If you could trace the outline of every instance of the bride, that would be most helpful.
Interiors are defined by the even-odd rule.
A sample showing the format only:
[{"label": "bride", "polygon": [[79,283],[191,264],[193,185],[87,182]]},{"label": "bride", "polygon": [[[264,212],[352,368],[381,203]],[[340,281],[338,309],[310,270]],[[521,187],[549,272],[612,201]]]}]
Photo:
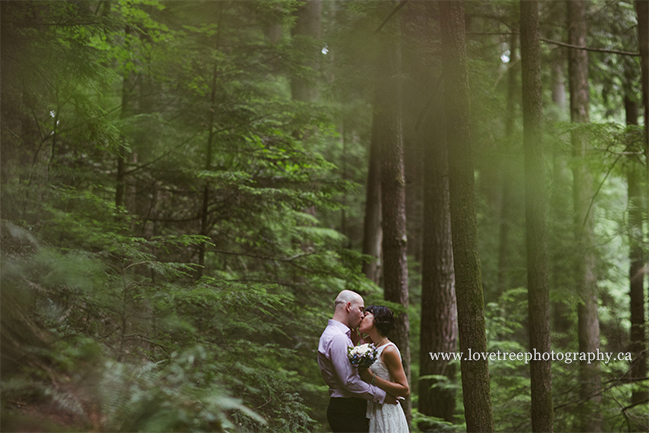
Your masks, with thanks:
[{"label": "bride", "polygon": [[[377,359],[370,368],[359,368],[359,373],[362,379],[397,397],[408,397],[410,392],[408,382],[402,365],[400,353],[395,344],[388,340],[387,336],[394,327],[394,317],[392,311],[386,307],[371,305],[365,309],[364,316],[359,327],[359,332],[368,336],[377,348]],[[400,404],[383,404],[367,401],[367,416],[370,420],[369,433],[408,433],[409,429],[404,412]],[[367,337],[365,342],[370,342]]]}]

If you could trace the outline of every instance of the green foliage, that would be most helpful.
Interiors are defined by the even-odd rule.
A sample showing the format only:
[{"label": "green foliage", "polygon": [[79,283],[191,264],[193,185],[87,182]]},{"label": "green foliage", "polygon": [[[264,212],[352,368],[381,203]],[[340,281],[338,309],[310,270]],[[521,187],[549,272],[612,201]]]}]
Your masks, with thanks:
[{"label": "green foliage", "polygon": [[[356,186],[334,174],[335,166],[320,155],[333,139],[298,139],[295,130],[332,131],[330,112],[290,101],[287,81],[280,76],[298,69],[303,57],[288,42],[270,43],[260,29],[277,21],[290,24],[296,2],[217,2],[172,4],[150,1],[89,4],[26,2],[3,6],[3,16],[13,19],[3,30],[3,99],[11,102],[14,111],[3,110],[3,146],[23,147],[25,158],[7,152],[6,157],[18,164],[3,173],[3,264],[3,302],[22,306],[3,316],[4,355],[27,360],[26,366],[7,362],[11,376],[3,376],[3,413],[16,412],[15,400],[24,398],[31,406],[50,401],[60,412],[73,414],[80,426],[115,431],[300,431],[319,427],[309,414],[326,399],[312,354],[335,293],[342,289],[375,290],[360,274],[361,254],[342,248],[346,238],[304,210],[313,207],[332,213],[340,209],[340,196]],[[124,159],[124,206],[115,203],[117,159]],[[196,250],[207,248],[202,278],[197,279]],[[207,194],[207,231],[200,226],[204,189]],[[18,51],[24,63],[5,60]],[[43,38],[35,29],[45,23]]]},{"label": "green foliage", "polygon": [[225,396],[223,388],[218,382],[218,375],[214,370],[215,361],[209,358],[209,353],[199,345],[180,354],[174,352],[168,361],[156,364],[148,363],[140,366],[126,365],[111,361],[106,364],[103,377],[99,384],[102,395],[102,412],[108,419],[106,427],[114,431],[228,431],[235,426],[235,418],[230,415],[237,411],[254,421],[265,424],[265,420],[242,404],[241,400]]},{"label": "green foliage", "polygon": [[[33,363],[25,373],[34,370],[39,378],[59,382],[63,376],[71,388],[43,387],[41,383],[19,378],[10,379],[3,397],[10,401],[26,393],[34,398],[52,399],[60,409],[91,419],[95,409],[106,419],[105,427],[115,431],[220,431],[235,427],[250,431],[297,431],[312,423],[296,391],[301,381],[297,373],[285,368],[287,361],[301,363],[294,351],[269,342],[269,337],[282,340],[288,338],[286,323],[280,312],[291,307],[293,296],[277,291],[277,284],[242,284],[223,278],[204,278],[195,284],[176,284],[188,267],[159,261],[145,250],[153,248],[170,249],[194,245],[192,237],[176,236],[146,240],[103,231],[103,236],[92,239],[91,245],[97,252],[40,248],[28,254],[5,259],[3,265],[3,287],[36,287],[33,295],[38,326],[48,331],[43,338],[54,341],[43,348],[29,346],[9,348],[9,352],[21,350]],[[75,230],[68,233],[70,243],[74,235],[96,233],[96,226],[79,214]],[[10,243],[29,238],[26,232],[13,228],[18,240],[5,239]],[[2,322],[15,323],[26,318],[4,316]],[[136,271],[140,267],[148,268],[155,277]],[[244,405],[241,399],[259,409],[254,412]],[[240,396],[239,400],[230,398],[226,390]],[[77,387],[85,390],[80,397]],[[42,371],[43,362],[50,367]]]},{"label": "green foliage", "polygon": [[427,432],[452,433],[458,433],[464,431],[466,427],[456,424],[450,423],[439,418],[427,416],[416,410],[413,410],[412,425],[417,427],[411,431],[424,433]]}]

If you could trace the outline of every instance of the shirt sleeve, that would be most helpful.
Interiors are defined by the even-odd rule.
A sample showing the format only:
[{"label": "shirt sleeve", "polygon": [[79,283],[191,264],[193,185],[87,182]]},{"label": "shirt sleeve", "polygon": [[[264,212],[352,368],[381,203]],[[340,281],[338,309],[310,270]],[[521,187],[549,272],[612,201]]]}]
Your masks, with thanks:
[{"label": "shirt sleeve", "polygon": [[330,356],[336,375],[342,386],[344,388],[351,393],[361,398],[383,404],[387,393],[381,389],[362,380],[357,371],[357,367],[352,366],[348,359],[348,354],[347,350],[349,346],[347,339],[344,335],[337,335],[332,340],[330,346]]}]

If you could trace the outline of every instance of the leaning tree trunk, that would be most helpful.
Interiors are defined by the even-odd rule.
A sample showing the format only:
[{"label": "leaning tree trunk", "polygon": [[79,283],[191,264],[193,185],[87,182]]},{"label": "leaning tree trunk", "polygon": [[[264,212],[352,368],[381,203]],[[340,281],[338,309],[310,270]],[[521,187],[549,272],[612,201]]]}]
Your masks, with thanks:
[{"label": "leaning tree trunk", "polygon": [[[599,323],[597,307],[598,303],[596,272],[596,261],[593,252],[594,222],[589,207],[589,203],[593,195],[593,180],[585,161],[589,146],[587,137],[584,130],[574,130],[571,137],[574,157],[573,172],[574,227],[575,231],[576,250],[581,254],[575,266],[577,287],[581,302],[578,306],[578,331],[580,352],[595,352],[599,347]],[[580,361],[580,398],[586,402],[581,405],[579,416],[579,431],[592,432],[600,432],[602,428],[601,412],[598,407],[601,401],[600,390],[601,389],[599,364]],[[576,123],[589,123],[589,112],[588,56],[585,50],[569,49],[569,73],[571,122]],[[586,2],[582,0],[568,0],[567,4],[568,10],[569,44],[582,47],[586,45],[586,19],[585,14]]]},{"label": "leaning tree trunk", "polygon": [[[460,346],[461,352],[468,354],[469,347],[474,353],[487,351],[481,269],[478,248],[477,225],[474,191],[474,171],[471,144],[470,90],[468,80],[463,1],[440,1],[442,52],[444,72],[444,97],[446,116],[446,133],[448,148],[450,207]],[[464,358],[461,362],[462,383],[467,432],[493,432],[493,419],[491,403],[488,362],[484,360],[467,362]]]},{"label": "leaning tree trunk", "polygon": [[[630,379],[639,381],[647,375],[647,343],[645,335],[644,298],[644,263],[642,217],[642,196],[640,168],[633,154],[627,171],[629,241],[630,249],[629,253],[630,269],[629,275],[630,283],[630,307],[631,325],[630,338],[631,342],[630,349],[633,355]],[[638,125],[638,103],[627,97],[625,101],[626,121],[627,125]],[[634,389],[632,393],[631,404],[642,404],[649,396],[646,390]],[[629,149],[634,151],[638,147],[629,142]],[[636,428],[635,431],[643,431]]]},{"label": "leaning tree trunk", "polygon": [[[524,140],[525,178],[526,200],[525,199],[526,221],[528,304],[530,351],[550,353],[550,309],[547,258],[547,236],[545,216],[545,166],[543,145],[542,116],[541,58],[539,38],[538,3],[533,0],[520,0],[520,23]],[[551,360],[534,360],[530,361],[531,385],[531,399],[532,431],[537,432],[553,432],[552,386],[551,375]]]},{"label": "leaning tree trunk", "polygon": [[[407,312],[409,301],[408,284],[406,222],[405,206],[406,202],[403,138],[401,118],[401,88],[399,76],[401,58],[400,55],[398,26],[393,25],[383,31],[380,41],[382,49],[377,64],[378,79],[376,84],[374,126],[377,130],[381,160],[381,191],[383,267],[384,294],[385,300],[399,304],[403,307],[404,311],[396,317],[395,331],[390,335],[401,351],[406,376],[410,381],[409,317]],[[406,409],[411,407],[410,399],[407,399]],[[410,410],[406,410],[406,414],[410,421]]]},{"label": "leaning tree trunk", "polygon": [[426,415],[441,418],[449,422],[454,421],[455,403],[455,390],[438,379],[421,379],[430,375],[444,376],[453,381],[456,369],[455,364],[441,359],[433,360],[428,352],[453,353],[457,350],[457,314],[449,206],[448,169],[446,145],[439,118],[442,114],[438,108],[434,116],[429,116],[429,124],[424,151],[424,204],[423,227],[422,295],[421,304],[420,357],[419,403],[418,411]]}]

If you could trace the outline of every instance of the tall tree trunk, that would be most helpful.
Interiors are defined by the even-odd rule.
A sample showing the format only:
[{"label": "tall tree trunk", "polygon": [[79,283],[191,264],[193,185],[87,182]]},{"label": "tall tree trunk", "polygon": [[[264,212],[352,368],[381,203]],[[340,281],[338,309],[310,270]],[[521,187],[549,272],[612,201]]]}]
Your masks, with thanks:
[{"label": "tall tree trunk", "polygon": [[[375,100],[369,154],[369,166],[367,178],[363,242],[363,254],[374,257],[375,261],[363,263],[363,272],[367,278],[378,284],[379,282],[381,263],[380,264],[382,239],[381,216],[381,181],[380,166],[381,162],[379,145],[380,135],[380,124],[381,120],[377,103]],[[377,87],[376,92],[381,90]]]},{"label": "tall tree trunk", "polygon": [[[542,119],[541,55],[539,37],[538,4],[536,0],[520,0],[520,22],[524,139],[526,206],[526,225],[528,304],[530,351],[550,353],[550,313],[549,290],[547,280],[547,239],[545,215],[545,180]],[[537,432],[553,432],[553,422],[551,360],[534,360],[530,361],[531,382],[531,399],[532,431]]]},{"label": "tall tree trunk", "polygon": [[563,111],[566,106],[566,93],[565,88],[563,71],[560,60],[555,58],[552,63],[551,67],[552,95],[552,100],[559,110]]},{"label": "tall tree trunk", "polygon": [[[218,69],[215,62],[213,73],[212,86],[210,98],[210,110],[208,120],[208,137],[205,150],[205,170],[209,172],[212,168],[213,150],[214,122],[216,90],[216,84]],[[209,178],[206,178],[203,188],[202,202],[201,206],[200,233],[203,236],[208,236],[209,230],[208,212],[210,197],[210,185]],[[202,242],[199,246],[199,252],[197,274],[197,278],[203,277],[204,273],[206,246],[206,242]]]},{"label": "tall tree trunk", "polygon": [[[635,0],[635,4],[638,20],[638,34],[639,48],[641,56],[642,87],[644,111],[645,155],[649,156],[649,0]],[[647,204],[649,207],[649,164],[647,164]]]},{"label": "tall tree trunk", "polygon": [[[405,209],[406,200],[403,137],[401,115],[401,85],[399,75],[401,59],[399,44],[399,26],[392,25],[382,33],[380,42],[382,49],[378,61],[378,77],[375,104],[375,125],[378,136],[381,162],[381,192],[383,267],[384,295],[385,300],[402,305],[405,311],[397,316],[395,327],[391,337],[401,351],[406,377],[410,380],[409,320],[407,311],[409,303],[407,258],[406,216]],[[406,413],[409,421],[411,401],[407,398]]]},{"label": "tall tree trunk", "polygon": [[[292,34],[295,46],[307,59],[302,63],[313,70],[318,68],[317,56],[320,54],[319,50],[312,50],[314,40],[320,39],[321,27],[322,0],[307,0],[296,10],[296,23],[293,29]],[[294,75],[291,80],[291,85],[292,99],[296,101],[307,102],[312,102],[318,97],[318,91],[314,81],[308,77],[300,75]]]},{"label": "tall tree trunk", "polygon": [[[420,344],[420,378],[429,375],[445,376],[452,381],[455,376],[455,365],[447,361],[431,359],[429,352],[439,352],[454,353],[457,349],[457,314],[449,206],[448,168],[446,144],[439,117],[443,115],[439,108],[434,115],[429,116],[429,126],[427,130],[427,144],[424,149],[424,200],[422,286]],[[426,415],[441,418],[449,422],[454,421],[455,403],[455,390],[436,379],[419,379],[419,402],[418,411]]]},{"label": "tall tree trunk", "polygon": [[[124,207],[126,203],[125,199],[126,187],[126,164],[130,153],[126,139],[122,134],[122,145],[118,152],[117,159],[116,188],[115,203],[116,207]],[[135,73],[126,71],[123,72],[121,99],[120,119],[125,119],[134,114],[133,99],[133,95],[136,78]],[[125,26],[125,45],[128,50],[129,44],[129,37],[131,33],[131,27]]]},{"label": "tall tree trunk", "polygon": [[[208,135],[205,150],[205,169],[207,173],[212,170],[214,129],[216,109],[216,96],[218,76],[219,70],[217,61],[215,59],[213,67],[210,98],[210,108],[208,116],[207,129]],[[210,226],[208,217],[210,196],[210,182],[209,177],[206,177],[203,189],[201,208],[200,215],[200,234],[203,236],[208,236],[210,231]],[[203,242],[199,244],[198,259],[198,264],[196,278],[201,278],[204,274],[207,242]],[[218,23],[217,32],[215,36],[215,44],[214,49],[218,51],[220,48],[220,37],[223,24],[223,6],[217,2],[218,16]]]},{"label": "tall tree trunk", "polygon": [[[645,306],[644,293],[642,282],[643,277],[635,276],[635,288],[632,281],[631,296],[632,350],[645,356],[639,356],[633,370],[633,377],[647,377],[648,344],[645,337],[644,310]],[[635,0],[635,6],[638,17],[638,38],[641,57],[642,87],[642,98],[644,109],[644,150],[646,158],[649,162],[649,0]],[[647,400],[648,391],[638,391],[633,393],[632,400],[634,404]],[[646,201],[647,211],[649,214],[649,164],[646,164]]]},{"label": "tall tree trunk", "polygon": [[[28,187],[25,194],[21,196],[16,206],[0,205],[0,209],[7,211],[10,207],[14,211],[20,210],[20,214],[14,214],[13,218],[23,220],[31,224],[36,224],[40,217],[29,204],[33,202],[32,193],[32,185],[40,185],[42,181],[36,181],[43,176],[36,168],[39,160],[40,146],[36,147],[36,143],[42,143],[44,138],[39,130],[38,125],[27,109],[33,112],[36,98],[31,94],[26,84],[21,83],[23,109],[13,111],[19,123],[20,146],[13,145],[9,146],[10,140],[2,140],[2,151],[0,151],[2,166],[0,170],[3,186],[13,177],[18,177],[21,183],[25,182]],[[53,141],[56,136],[56,133],[51,137]],[[53,127],[56,129],[56,122]],[[9,128],[4,126],[5,130]],[[30,170],[26,169],[31,166]]]},{"label": "tall tree trunk", "polygon": [[421,48],[424,36],[418,22],[424,12],[420,6],[411,3],[408,7],[399,10],[401,36],[401,61],[402,69],[401,74],[404,78],[402,82],[402,100],[408,102],[402,106],[403,137],[404,145],[404,166],[406,186],[406,229],[408,237],[407,248],[407,255],[413,258],[412,265],[416,272],[421,272],[421,268],[423,248],[423,176],[422,130],[417,128],[417,123],[427,103],[426,99],[430,94],[430,72],[425,61],[426,55]]},{"label": "tall tree trunk", "polygon": [[269,42],[274,45],[278,43],[281,39],[283,31],[282,21],[279,17],[272,15],[273,16],[259,17],[263,19],[264,26],[263,28],[264,34],[268,41]]},{"label": "tall tree trunk", "polygon": [[566,287],[571,287],[573,279],[571,273],[571,268],[568,268],[570,260],[563,239],[567,234],[565,226],[566,222],[570,220],[570,207],[569,198],[565,197],[565,192],[570,186],[570,173],[568,169],[565,156],[555,143],[552,158],[552,189],[550,202],[551,212],[550,232],[551,254],[551,289],[559,294],[552,303],[553,330],[556,334],[555,343],[558,347],[565,348],[570,344],[569,332],[574,323],[571,317],[571,306],[562,299]]},{"label": "tall tree trunk", "polygon": [[[322,0],[305,0],[295,12],[296,21],[292,31],[293,45],[295,49],[301,56],[301,66],[305,67],[309,72],[294,74],[291,78],[291,92],[293,101],[308,103],[314,102],[318,96],[318,89],[314,74],[319,66],[318,56],[320,55],[320,47],[314,46],[315,41],[320,40],[321,30]],[[305,140],[312,134],[313,130],[294,130],[293,135],[296,139]],[[311,206],[303,211],[314,216],[316,215],[316,206]],[[303,244],[303,248],[307,248],[308,242]]]},{"label": "tall tree trunk", "polygon": [[[565,235],[564,230],[565,222],[569,220],[568,207],[565,202],[565,191],[569,184],[569,174],[564,154],[556,142],[552,149],[552,190],[550,204],[550,215],[549,238],[551,254],[551,270],[550,285],[553,290],[558,291],[560,287],[569,287],[565,280],[569,278],[569,272],[565,269],[566,257],[566,250],[560,241]],[[567,111],[567,99],[564,76],[562,66],[563,58],[560,51],[555,51],[551,65],[552,99],[555,110],[550,111],[553,115],[551,121],[566,121]],[[559,336],[554,342],[564,349],[569,344],[568,333],[571,327],[570,308],[568,304],[562,300],[558,299],[553,302],[553,318],[554,332]]]},{"label": "tall tree trunk", "polygon": [[[462,352],[468,355],[468,349],[478,352],[487,350],[482,286],[481,267],[479,258],[474,190],[475,186],[471,138],[470,94],[467,68],[464,6],[462,1],[440,1],[442,52],[444,72],[444,96],[446,115],[446,133],[448,148],[450,207],[460,346]],[[493,420],[490,390],[488,361],[467,361],[462,359],[461,368],[465,414],[468,432],[493,432]]]},{"label": "tall tree trunk", "polygon": [[[631,327],[630,336],[631,344],[630,349],[633,355],[630,378],[635,381],[647,377],[647,343],[645,333],[644,300],[644,264],[642,214],[642,200],[640,168],[633,156],[627,174],[629,220],[629,241],[630,249],[629,253],[630,267],[629,277],[630,281],[630,305]],[[626,121],[627,125],[638,125],[638,103],[627,96],[625,100]],[[649,398],[649,393],[645,390],[633,389],[631,400],[631,404],[639,404]],[[635,431],[644,431],[637,425]],[[630,146],[631,150],[637,147]]]},{"label": "tall tree trunk", "polygon": [[[566,198],[565,190],[569,187],[569,174],[565,156],[558,143],[554,142],[552,148],[552,186],[550,204],[549,238],[550,248],[550,283],[551,291],[560,292],[560,288],[572,286],[565,281],[572,278],[569,271],[565,267],[568,261],[566,255],[568,250],[561,244],[566,235],[565,231],[566,221],[570,220],[569,207]],[[567,121],[567,98],[564,73],[564,51],[555,50],[551,62],[551,82],[553,110],[550,110],[550,122]],[[566,348],[569,343],[568,333],[571,328],[570,307],[567,302],[563,301],[558,295],[552,303],[553,330],[559,338],[555,338],[555,344],[562,348]],[[555,39],[561,37],[553,32],[549,37]]]},{"label": "tall tree trunk", "polygon": [[497,289],[498,293],[501,293],[509,287],[508,270],[508,258],[510,254],[510,242],[509,238],[510,226],[512,222],[514,206],[515,206],[513,194],[513,182],[509,175],[510,173],[510,154],[508,151],[512,146],[511,139],[512,141],[514,130],[514,123],[516,116],[516,106],[515,102],[516,94],[517,73],[516,62],[517,56],[518,34],[512,33],[510,37],[510,55],[508,75],[507,116],[505,126],[506,144],[507,148],[501,161],[500,177],[501,185],[501,202],[499,230]]},{"label": "tall tree trunk", "polygon": [[[589,213],[589,203],[593,195],[593,180],[585,161],[589,146],[587,136],[583,131],[574,130],[571,137],[575,161],[573,165],[573,194],[576,249],[582,254],[575,267],[577,288],[581,301],[578,307],[579,352],[595,352],[599,347],[599,335],[598,302],[595,258],[593,253],[594,231],[592,213]],[[589,363],[585,361],[580,361],[580,396],[585,402],[581,407],[579,418],[579,432],[602,432],[601,412],[598,407],[601,401],[600,390],[600,371],[598,362]],[[569,73],[571,122],[576,123],[589,123],[589,112],[588,55],[585,50],[569,49]],[[569,35],[569,44],[577,46],[586,46],[586,20],[585,16],[586,2],[582,0],[567,0]]]},{"label": "tall tree trunk", "polygon": [[[342,165],[342,169],[341,176],[344,181],[348,180],[347,167],[347,129],[345,124],[345,120],[343,117],[339,130],[342,147],[342,154],[340,160],[340,165]],[[348,245],[347,247],[351,249],[351,237],[348,236],[347,231],[347,216],[346,212],[347,202],[347,198],[345,194],[342,198],[341,220],[340,225],[340,233],[348,238],[344,243]]]}]

